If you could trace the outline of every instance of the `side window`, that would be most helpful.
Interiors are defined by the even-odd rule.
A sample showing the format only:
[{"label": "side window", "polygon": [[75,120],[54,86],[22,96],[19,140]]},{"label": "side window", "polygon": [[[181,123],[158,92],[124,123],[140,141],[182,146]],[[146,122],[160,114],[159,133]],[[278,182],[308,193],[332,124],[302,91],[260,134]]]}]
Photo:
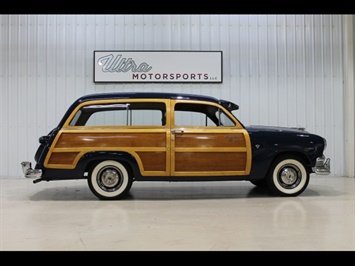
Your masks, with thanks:
[{"label": "side window", "polygon": [[165,103],[138,102],[140,103],[133,102],[135,103],[112,104],[92,105],[82,107],[75,115],[70,124],[70,126],[161,126],[165,125],[165,114],[166,110]]},{"label": "side window", "polygon": [[234,121],[229,118],[224,112],[220,112],[220,113],[216,115],[219,115],[219,118],[221,125],[226,126],[235,126],[235,125]]},{"label": "side window", "polygon": [[233,126],[235,125],[234,121],[229,118],[221,109],[214,105],[191,103],[177,103],[175,106],[174,115],[175,119],[174,124],[180,126]]}]

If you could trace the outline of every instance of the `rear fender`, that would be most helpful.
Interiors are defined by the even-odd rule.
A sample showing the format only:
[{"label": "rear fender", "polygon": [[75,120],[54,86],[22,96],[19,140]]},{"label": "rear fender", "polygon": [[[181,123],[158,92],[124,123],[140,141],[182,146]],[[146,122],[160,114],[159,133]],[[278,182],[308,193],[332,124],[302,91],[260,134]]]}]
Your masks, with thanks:
[{"label": "rear fender", "polygon": [[130,154],[126,152],[110,151],[98,151],[96,152],[91,152],[87,153],[84,155],[82,157],[79,161],[76,167],[77,171],[81,173],[81,176],[85,176],[88,175],[91,170],[93,166],[95,166],[98,162],[106,160],[114,160],[119,161],[128,165],[132,172],[134,178],[139,177],[141,176],[138,165],[134,157]]}]

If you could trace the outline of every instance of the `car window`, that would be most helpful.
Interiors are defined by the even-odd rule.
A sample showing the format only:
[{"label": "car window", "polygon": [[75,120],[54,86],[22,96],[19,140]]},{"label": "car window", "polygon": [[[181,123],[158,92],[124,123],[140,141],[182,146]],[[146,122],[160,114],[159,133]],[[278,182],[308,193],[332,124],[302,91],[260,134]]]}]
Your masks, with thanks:
[{"label": "car window", "polygon": [[175,105],[174,116],[174,120],[175,118],[174,124],[180,126],[235,126],[234,121],[229,118],[229,116],[224,113],[223,110],[214,105],[191,103],[178,103]]},{"label": "car window", "polygon": [[166,124],[165,118],[166,108],[164,103],[154,103],[148,102],[130,103],[113,104],[105,104],[99,105],[99,104],[84,106],[76,113],[69,126],[162,126]]}]

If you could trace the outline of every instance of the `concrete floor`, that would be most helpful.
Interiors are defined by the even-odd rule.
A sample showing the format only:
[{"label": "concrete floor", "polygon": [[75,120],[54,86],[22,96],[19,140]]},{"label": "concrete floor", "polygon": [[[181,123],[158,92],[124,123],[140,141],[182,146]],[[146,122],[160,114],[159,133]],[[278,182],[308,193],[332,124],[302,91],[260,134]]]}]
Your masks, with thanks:
[{"label": "concrete floor", "polygon": [[120,201],[100,201],[90,191],[85,180],[42,182],[34,185],[31,180],[23,178],[0,178],[0,251],[181,251],[355,251],[355,178],[312,175],[310,183],[305,192],[298,197],[290,198],[275,197],[246,181],[176,183],[160,182],[134,182],[128,198]]}]

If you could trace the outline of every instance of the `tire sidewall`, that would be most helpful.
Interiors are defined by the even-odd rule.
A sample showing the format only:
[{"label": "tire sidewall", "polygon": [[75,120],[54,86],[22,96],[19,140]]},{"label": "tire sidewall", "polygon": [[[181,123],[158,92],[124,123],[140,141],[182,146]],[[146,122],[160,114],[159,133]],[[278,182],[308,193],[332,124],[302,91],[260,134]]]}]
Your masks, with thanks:
[{"label": "tire sidewall", "polygon": [[[309,175],[303,162],[299,158],[295,157],[281,157],[273,163],[268,176],[268,184],[271,190],[276,194],[280,196],[296,196],[300,194],[305,190],[308,185],[309,181]],[[280,184],[279,179],[278,172],[286,165],[293,165],[299,169],[301,174],[299,183],[296,187],[292,188],[285,188]]]},{"label": "tire sidewall", "polygon": [[[121,163],[117,161],[111,160],[107,160],[99,163],[94,167],[90,174],[88,178],[88,184],[91,190],[98,198],[106,200],[115,199],[121,199],[127,194],[130,189],[132,184],[132,180],[125,166]],[[122,182],[118,189],[111,192],[103,190],[99,185],[97,179],[98,181],[98,175],[101,169],[108,166],[111,166],[118,169],[121,174]]]}]

